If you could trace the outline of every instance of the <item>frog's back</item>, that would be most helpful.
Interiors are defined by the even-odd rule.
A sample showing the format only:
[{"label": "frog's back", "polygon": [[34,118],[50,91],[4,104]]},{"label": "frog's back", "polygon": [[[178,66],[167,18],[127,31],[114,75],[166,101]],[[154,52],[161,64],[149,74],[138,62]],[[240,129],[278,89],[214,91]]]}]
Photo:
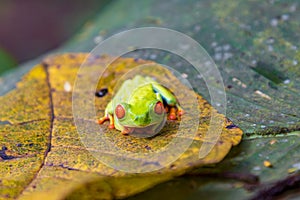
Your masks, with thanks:
[{"label": "frog's back", "polygon": [[[133,79],[129,79],[125,81],[124,82],[121,86],[118,91],[115,95],[113,99],[114,103],[125,102],[129,102],[132,97],[135,96],[134,93],[139,93],[139,94],[142,98],[143,91],[147,91],[146,90],[149,92],[150,88],[152,91],[152,86],[151,88],[147,87],[140,87],[143,86],[147,86],[145,85],[152,83],[150,82],[155,82],[152,78],[148,77],[144,77],[140,75],[136,75]],[[137,90],[143,90],[138,92],[137,91]]]}]

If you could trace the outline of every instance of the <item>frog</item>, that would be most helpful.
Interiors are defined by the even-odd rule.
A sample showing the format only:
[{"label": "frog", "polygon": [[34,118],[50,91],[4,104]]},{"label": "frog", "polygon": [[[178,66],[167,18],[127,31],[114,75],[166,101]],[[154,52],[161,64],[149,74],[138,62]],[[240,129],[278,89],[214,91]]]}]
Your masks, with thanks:
[{"label": "frog", "polygon": [[156,135],[163,126],[167,119],[172,120],[179,120],[184,113],[184,111],[171,91],[157,82],[152,77],[137,75],[135,77],[125,80],[106,107],[104,116],[99,119],[97,123],[102,124],[106,121],[109,121],[108,129],[117,129],[124,135],[134,134],[132,133],[151,135]]}]

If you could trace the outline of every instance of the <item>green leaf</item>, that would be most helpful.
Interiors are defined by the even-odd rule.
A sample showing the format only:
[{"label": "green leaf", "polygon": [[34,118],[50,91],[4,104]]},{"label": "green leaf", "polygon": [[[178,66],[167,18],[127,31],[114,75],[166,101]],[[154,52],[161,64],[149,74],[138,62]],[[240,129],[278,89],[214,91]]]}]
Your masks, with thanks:
[{"label": "green leaf", "polygon": [[13,57],[7,53],[7,52],[0,48],[0,75],[4,72],[9,70],[10,69],[14,68],[17,64],[15,59],[13,59]]},{"label": "green leaf", "polygon": [[[257,139],[249,139],[243,140],[241,144],[233,149],[224,160],[216,165],[208,166],[200,168],[191,172],[189,176],[182,177],[159,185],[130,199],[151,199],[155,197],[167,196],[173,199],[183,199],[188,196],[191,199],[196,199],[202,196],[209,195],[211,199],[230,199],[234,198],[239,199],[247,199],[254,196],[262,189],[271,184],[291,175],[295,175],[299,174],[300,170],[299,166],[300,162],[299,156],[300,146],[300,132],[289,133],[291,136],[272,137]],[[272,167],[263,166],[266,159],[272,163]]]}]

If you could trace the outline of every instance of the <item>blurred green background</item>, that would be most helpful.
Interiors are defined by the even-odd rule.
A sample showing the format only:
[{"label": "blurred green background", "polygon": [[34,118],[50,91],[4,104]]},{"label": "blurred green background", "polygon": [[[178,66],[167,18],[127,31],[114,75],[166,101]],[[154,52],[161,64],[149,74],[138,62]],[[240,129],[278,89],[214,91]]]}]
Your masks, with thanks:
[{"label": "blurred green background", "polygon": [[28,0],[24,1],[20,0],[0,0],[0,75],[4,72],[16,66],[21,63],[36,57],[48,51],[57,47],[66,40],[79,29],[90,18],[96,15],[104,6],[109,1],[105,0],[66,0],[62,1],[56,0],[45,0],[41,1],[37,0]]}]

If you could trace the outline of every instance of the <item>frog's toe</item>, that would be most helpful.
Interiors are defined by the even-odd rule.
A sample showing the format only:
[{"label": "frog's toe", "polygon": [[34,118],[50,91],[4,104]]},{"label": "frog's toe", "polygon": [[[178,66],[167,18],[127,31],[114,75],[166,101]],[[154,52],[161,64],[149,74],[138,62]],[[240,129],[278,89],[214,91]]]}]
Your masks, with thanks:
[{"label": "frog's toe", "polygon": [[184,110],[180,109],[178,111],[178,115],[181,116],[185,113]]},{"label": "frog's toe", "polygon": [[172,107],[170,109],[169,117],[167,117],[171,120],[176,120],[177,119],[176,112],[176,108]]},{"label": "frog's toe", "polygon": [[176,114],[172,113],[171,113],[168,118],[171,120],[176,120],[177,116],[176,118]]},{"label": "frog's toe", "polygon": [[97,121],[98,124],[102,124],[106,121],[110,119],[107,117],[103,117],[101,118]]},{"label": "frog's toe", "polygon": [[121,134],[126,136],[130,134],[129,133],[128,131],[124,129],[121,133],[123,133]]},{"label": "frog's toe", "polygon": [[115,128],[114,124],[110,124],[108,127],[110,128],[108,129],[114,129]]}]

